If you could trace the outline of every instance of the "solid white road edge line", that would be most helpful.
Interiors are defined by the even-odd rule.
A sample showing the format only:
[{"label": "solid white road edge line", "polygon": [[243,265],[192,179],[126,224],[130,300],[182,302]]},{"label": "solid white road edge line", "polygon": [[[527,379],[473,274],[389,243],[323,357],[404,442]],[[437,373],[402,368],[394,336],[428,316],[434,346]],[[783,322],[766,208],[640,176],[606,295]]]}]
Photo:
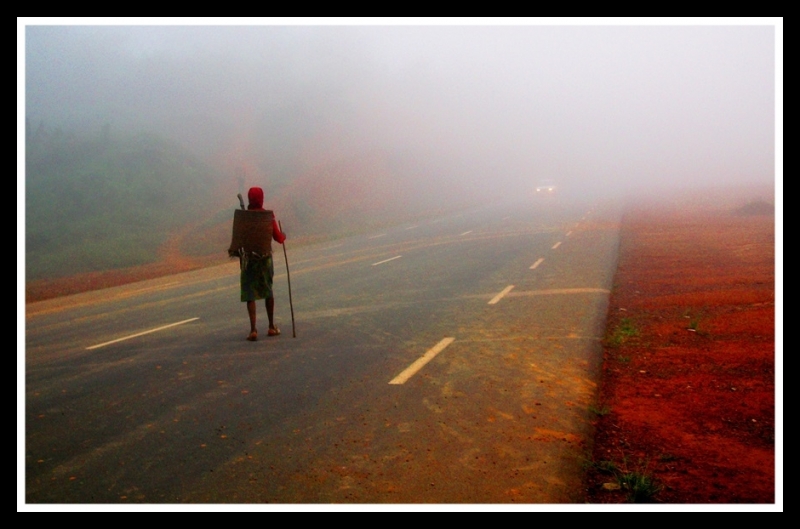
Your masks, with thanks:
[{"label": "solid white road edge line", "polygon": [[442,340],[398,375],[389,382],[389,384],[396,385],[403,384],[416,373],[425,365],[455,340],[454,336],[442,339]]},{"label": "solid white road edge line", "polygon": [[163,284],[140,289],[129,292],[132,294],[135,294],[160,288],[162,288],[174,285],[179,284],[179,282],[171,282]]},{"label": "solid white road edge line", "polygon": [[567,232],[566,235],[568,238],[573,232],[571,230]]},{"label": "solid white road edge line", "polygon": [[556,249],[561,245],[561,241],[558,242],[554,245],[553,245],[551,249]]},{"label": "solid white road edge line", "polygon": [[462,236],[466,235],[473,232],[471,231],[473,230],[469,230],[467,231],[466,231],[460,234],[460,236]]},{"label": "solid white road edge line", "polygon": [[153,329],[145,331],[99,344],[88,347],[85,349],[90,350],[102,347],[108,345],[126,340],[148,334],[159,331],[179,325],[193,321],[198,320],[200,317],[195,317],[190,319],[170,324]]},{"label": "solid white road edge line", "polygon": [[384,233],[382,234],[380,234],[368,237],[368,239],[374,239],[386,236],[388,234]]},{"label": "solid white road edge line", "polygon": [[497,303],[498,302],[509,292],[514,288],[514,285],[509,285],[488,302],[488,304],[492,305]]},{"label": "solid white road edge line", "polygon": [[403,256],[399,255],[385,260],[374,263],[371,265],[374,266],[379,265],[402,257]]},{"label": "solid white road edge line", "polygon": [[544,260],[544,258],[539,258],[537,261],[530,266],[530,269],[536,269]]}]

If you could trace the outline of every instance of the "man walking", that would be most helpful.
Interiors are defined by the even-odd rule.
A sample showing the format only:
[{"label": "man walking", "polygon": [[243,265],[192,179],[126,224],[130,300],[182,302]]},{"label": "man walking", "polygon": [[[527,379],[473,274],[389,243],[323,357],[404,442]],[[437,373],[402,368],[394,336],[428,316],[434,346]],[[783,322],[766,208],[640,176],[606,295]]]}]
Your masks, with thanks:
[{"label": "man walking", "polygon": [[[256,325],[256,300],[265,299],[267,314],[269,325],[267,336],[279,336],[280,331],[274,322],[274,299],[272,290],[274,270],[271,250],[262,255],[249,251],[239,257],[242,261],[240,280],[241,294],[241,301],[246,302],[250,325],[250,332],[247,337],[247,341],[257,341],[258,333]],[[260,187],[251,187],[248,192],[248,211],[268,211],[263,208],[264,193]],[[280,244],[284,243],[286,236],[281,230],[277,221],[272,214],[271,231],[271,239]]]}]

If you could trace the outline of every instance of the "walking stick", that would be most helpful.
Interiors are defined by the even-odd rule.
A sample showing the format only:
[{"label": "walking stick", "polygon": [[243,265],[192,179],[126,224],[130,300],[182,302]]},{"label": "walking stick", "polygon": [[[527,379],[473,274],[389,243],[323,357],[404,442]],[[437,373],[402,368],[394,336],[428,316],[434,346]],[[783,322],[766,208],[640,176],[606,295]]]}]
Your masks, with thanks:
[{"label": "walking stick", "polygon": [[[285,243],[282,244],[285,258],[287,274],[288,286],[289,298],[290,308],[292,320],[293,338],[296,338],[295,324],[292,301],[291,286],[287,253],[286,252]],[[280,231],[283,233],[282,227],[280,221],[278,221]]]}]

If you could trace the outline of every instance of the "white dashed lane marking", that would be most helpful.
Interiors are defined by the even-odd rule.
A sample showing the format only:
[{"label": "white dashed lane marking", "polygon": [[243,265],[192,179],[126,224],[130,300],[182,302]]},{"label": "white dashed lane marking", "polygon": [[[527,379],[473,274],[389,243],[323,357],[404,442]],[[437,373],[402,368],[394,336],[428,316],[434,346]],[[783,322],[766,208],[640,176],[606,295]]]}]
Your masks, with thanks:
[{"label": "white dashed lane marking", "polygon": [[507,294],[514,288],[514,285],[509,285],[488,302],[488,304],[492,305],[497,303]]},{"label": "white dashed lane marking", "polygon": [[392,261],[401,257],[403,256],[399,255],[388,259],[387,259],[374,263],[372,263],[372,266],[374,266],[382,264],[387,262]]},{"label": "white dashed lane marking", "polygon": [[454,341],[455,337],[447,337],[442,340],[398,375],[388,383],[390,384],[395,385],[403,384],[450,344]]},{"label": "white dashed lane marking", "polygon": [[193,318],[170,324],[153,329],[145,331],[131,335],[106,342],[88,347],[85,349],[89,350],[96,349],[104,346],[123,341],[144,335],[152,333],[173,327],[179,325],[200,319],[196,317]]},{"label": "white dashed lane marking", "polygon": [[179,282],[170,282],[162,285],[158,285],[151,287],[149,287],[132,291],[131,290],[131,294],[137,294],[143,292],[150,291],[156,289],[163,288],[174,285],[179,284]]}]

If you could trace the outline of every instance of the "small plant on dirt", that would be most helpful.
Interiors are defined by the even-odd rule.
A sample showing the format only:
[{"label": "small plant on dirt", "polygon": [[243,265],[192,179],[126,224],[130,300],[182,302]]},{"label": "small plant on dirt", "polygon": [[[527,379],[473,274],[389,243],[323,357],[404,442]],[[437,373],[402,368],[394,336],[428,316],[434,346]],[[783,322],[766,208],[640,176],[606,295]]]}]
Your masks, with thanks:
[{"label": "small plant on dirt", "polygon": [[629,318],[623,318],[620,323],[618,330],[623,336],[628,337],[632,337],[640,335],[638,328],[634,324]]},{"label": "small plant on dirt", "polygon": [[606,405],[590,405],[588,409],[590,412],[600,417],[607,415],[612,409]]},{"label": "small plant on dirt", "polygon": [[684,318],[690,320],[687,327],[688,330],[699,331],[700,323],[704,315],[702,310],[698,315],[697,313],[693,314],[689,309],[684,312]]},{"label": "small plant on dirt", "polygon": [[629,471],[627,467],[627,458],[623,455],[623,464],[622,471],[617,474],[617,480],[619,484],[626,492],[628,502],[633,503],[652,503],[656,494],[661,491],[663,487],[657,483],[647,471],[647,462],[638,461],[637,470]]},{"label": "small plant on dirt", "polygon": [[621,355],[617,357],[617,359],[620,363],[624,363],[626,364],[630,362],[631,358],[630,356]]},{"label": "small plant on dirt", "polygon": [[660,485],[656,484],[652,477],[645,473],[633,472],[624,473],[618,477],[618,481],[621,487],[626,490],[629,503],[650,503],[654,501],[654,497],[662,488]]},{"label": "small plant on dirt", "polygon": [[611,346],[619,346],[626,342],[629,338],[639,336],[640,332],[630,318],[622,318],[616,328],[611,332],[607,338],[606,343]]},{"label": "small plant on dirt", "polygon": [[[618,486],[618,490],[624,492],[626,501],[630,503],[650,503],[655,501],[655,497],[663,488],[652,476],[647,470],[647,462],[639,461],[632,470],[629,466],[628,457],[623,453],[620,462],[605,460],[599,461],[585,460],[584,468],[603,474],[609,475]],[[608,490],[614,490],[613,486]]]}]

